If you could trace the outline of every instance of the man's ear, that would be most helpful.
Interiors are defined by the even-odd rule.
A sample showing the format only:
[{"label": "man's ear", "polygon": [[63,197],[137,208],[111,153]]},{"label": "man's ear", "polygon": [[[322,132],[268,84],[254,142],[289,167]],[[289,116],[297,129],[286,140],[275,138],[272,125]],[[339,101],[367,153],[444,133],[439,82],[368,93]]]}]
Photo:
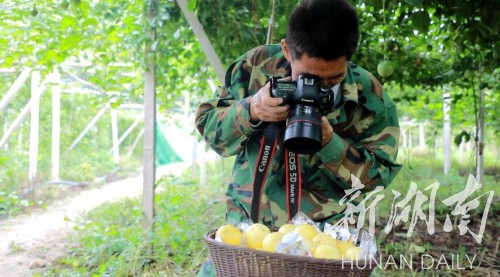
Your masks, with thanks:
[{"label": "man's ear", "polygon": [[288,47],[287,43],[285,39],[282,39],[281,41],[281,45],[284,56],[286,60],[290,63],[291,63],[291,56],[290,49]]}]

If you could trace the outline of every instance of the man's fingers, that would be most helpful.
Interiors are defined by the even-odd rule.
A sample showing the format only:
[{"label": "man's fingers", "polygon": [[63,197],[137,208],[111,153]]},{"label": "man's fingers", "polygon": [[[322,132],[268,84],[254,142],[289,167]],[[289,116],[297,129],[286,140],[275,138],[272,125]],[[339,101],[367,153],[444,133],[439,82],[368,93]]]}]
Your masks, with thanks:
[{"label": "man's fingers", "polygon": [[265,84],[267,85],[260,89],[256,95],[254,95],[250,101],[250,116],[251,120],[255,121],[260,120],[270,122],[282,121],[286,119],[288,115],[289,105],[282,105],[283,99],[276,97],[277,98],[272,97],[269,91],[269,84]]},{"label": "man's fingers", "polygon": [[329,123],[327,118],[325,117],[327,116],[323,116],[322,115],[321,120],[322,125],[327,126]]},{"label": "man's fingers", "polygon": [[268,106],[263,110],[261,115],[264,121],[274,122],[275,121],[282,121],[286,119],[288,115],[288,106],[285,106],[271,107]]},{"label": "man's fingers", "polygon": [[327,116],[322,116],[321,120],[322,126],[322,144],[323,146],[327,144],[331,139],[333,136],[333,129],[328,120],[326,117]]},{"label": "man's fingers", "polygon": [[264,94],[261,99],[262,101],[265,105],[273,107],[281,105],[283,101],[283,99],[278,97],[273,97],[269,94]]}]

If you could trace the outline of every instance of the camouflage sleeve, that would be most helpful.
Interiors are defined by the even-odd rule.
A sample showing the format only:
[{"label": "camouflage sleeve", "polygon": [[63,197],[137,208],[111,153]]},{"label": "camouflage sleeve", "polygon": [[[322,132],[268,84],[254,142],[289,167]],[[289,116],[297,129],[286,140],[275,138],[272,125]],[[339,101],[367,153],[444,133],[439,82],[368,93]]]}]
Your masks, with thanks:
[{"label": "camouflage sleeve", "polygon": [[244,147],[249,135],[260,130],[250,124],[248,89],[248,85],[251,67],[246,64],[245,58],[243,55],[231,65],[226,74],[226,87],[219,87],[215,99],[202,103],[198,108],[195,121],[196,127],[208,145],[220,155],[225,157],[238,154]]},{"label": "camouflage sleeve", "polygon": [[366,134],[356,139],[343,138],[335,134],[328,144],[320,151],[317,154],[323,163],[322,170],[338,183],[339,179],[342,183],[343,189],[351,188],[351,174],[357,177],[365,187],[362,191],[371,191],[377,186],[388,186],[402,167],[396,161],[399,144],[400,131],[397,115],[396,107],[387,94],[383,91],[382,98],[385,108],[375,116],[374,120],[363,134]]}]

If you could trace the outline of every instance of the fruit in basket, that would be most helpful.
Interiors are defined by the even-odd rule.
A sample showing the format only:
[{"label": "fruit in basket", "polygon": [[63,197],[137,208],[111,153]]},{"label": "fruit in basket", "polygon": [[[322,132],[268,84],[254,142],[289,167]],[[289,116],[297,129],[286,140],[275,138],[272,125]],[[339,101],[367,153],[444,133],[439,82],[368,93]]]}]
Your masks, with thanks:
[{"label": "fruit in basket", "polygon": [[332,237],[331,235],[321,232],[319,232],[313,239],[312,241],[316,247],[322,244],[329,244],[335,246],[337,245],[337,240]]},{"label": "fruit in basket", "polygon": [[303,237],[311,241],[313,240],[313,239],[318,233],[317,229],[313,226],[309,224],[304,223],[297,226],[296,226],[294,231]]},{"label": "fruit in basket", "polygon": [[328,244],[319,244],[315,249],[313,255],[313,257],[317,258],[328,259],[342,259],[342,256],[338,249],[334,245]]},{"label": "fruit in basket", "polygon": [[270,234],[271,233],[268,227],[260,223],[255,223],[251,225],[243,232],[243,234],[247,247],[251,249],[262,250],[262,243],[266,235]]},{"label": "fruit in basket", "polygon": [[338,241],[337,246],[337,247],[342,254],[344,254],[345,253],[347,249],[354,246],[350,241]]},{"label": "fruit in basket", "polygon": [[284,236],[284,234],[279,232],[273,232],[271,233],[266,235],[262,243],[262,250],[268,251],[271,252],[276,252],[276,247],[281,241]]},{"label": "fruit in basket", "polygon": [[215,239],[224,243],[232,245],[241,245],[242,239],[242,234],[238,228],[232,225],[226,224],[217,229],[215,237]]},{"label": "fruit in basket", "polygon": [[337,245],[337,247],[342,255],[344,259],[355,260],[359,259],[361,251],[361,248],[356,246],[350,241],[339,241]]},{"label": "fruit in basket", "polygon": [[312,255],[315,249],[315,247],[312,241],[309,239],[303,237],[299,237],[299,241],[302,241],[302,243],[306,249],[309,253],[309,255]]},{"label": "fruit in basket", "polygon": [[278,229],[278,233],[279,232],[285,235],[294,231],[296,227],[296,226],[290,223],[288,223],[283,225]]},{"label": "fruit in basket", "polygon": [[352,260],[357,260],[360,258],[361,254],[361,248],[356,246],[354,246],[347,248],[347,249],[343,255],[344,260],[345,259]]},{"label": "fruit in basket", "polygon": [[276,252],[279,253],[295,255],[304,256],[312,256],[314,249],[313,245],[311,241],[301,236],[296,232],[292,232],[285,235],[284,236],[281,241],[276,248]]}]

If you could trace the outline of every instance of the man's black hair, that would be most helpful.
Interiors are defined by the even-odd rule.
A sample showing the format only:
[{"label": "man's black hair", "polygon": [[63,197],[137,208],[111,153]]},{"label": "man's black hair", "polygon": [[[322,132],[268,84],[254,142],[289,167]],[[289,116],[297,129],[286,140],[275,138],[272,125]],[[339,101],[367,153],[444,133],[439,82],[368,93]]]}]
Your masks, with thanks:
[{"label": "man's black hair", "polygon": [[356,11],[352,5],[346,0],[305,0],[295,7],[290,16],[288,22],[286,36],[286,41],[291,53],[292,59],[299,59],[305,52],[309,57],[321,58],[329,61],[337,59],[343,55],[349,60],[354,53],[357,47],[359,36],[359,23]]}]

